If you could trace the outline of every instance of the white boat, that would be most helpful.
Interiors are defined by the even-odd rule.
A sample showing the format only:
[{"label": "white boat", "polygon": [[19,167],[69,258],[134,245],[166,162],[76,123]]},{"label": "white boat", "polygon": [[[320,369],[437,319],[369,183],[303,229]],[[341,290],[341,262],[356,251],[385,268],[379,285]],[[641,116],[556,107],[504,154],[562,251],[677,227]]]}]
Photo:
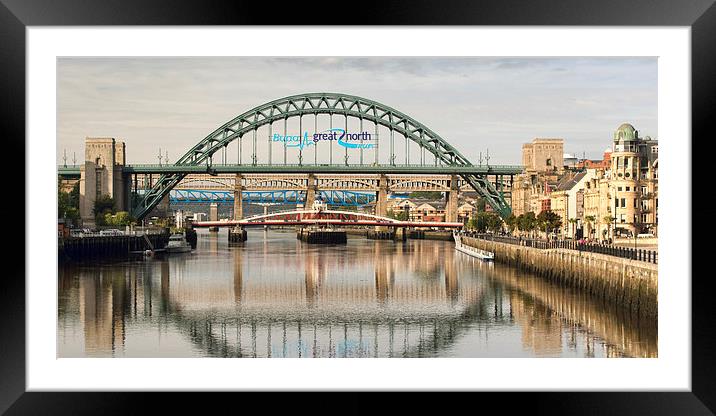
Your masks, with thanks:
[{"label": "white boat", "polygon": [[191,251],[191,246],[186,240],[184,234],[172,234],[169,239],[169,241],[166,247],[166,251],[169,253],[182,253]]},{"label": "white boat", "polygon": [[455,244],[455,249],[465,254],[484,260],[489,261],[494,260],[494,253],[484,250],[479,249],[462,243],[460,234],[456,232],[453,233]]}]

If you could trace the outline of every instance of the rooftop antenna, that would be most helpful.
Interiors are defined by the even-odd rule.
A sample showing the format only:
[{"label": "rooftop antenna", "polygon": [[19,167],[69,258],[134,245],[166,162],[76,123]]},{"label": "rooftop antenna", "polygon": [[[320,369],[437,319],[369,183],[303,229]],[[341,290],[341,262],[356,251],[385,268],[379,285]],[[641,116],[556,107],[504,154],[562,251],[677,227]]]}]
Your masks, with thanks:
[{"label": "rooftop antenna", "polygon": [[159,159],[159,166],[161,166],[162,157],[161,148],[159,148],[158,161]]},{"label": "rooftop antenna", "polygon": [[486,160],[486,164],[489,168],[489,158],[490,160],[489,151],[489,147],[487,150]]},{"label": "rooftop antenna", "polygon": [[165,150],[165,164],[168,165],[168,150]]},{"label": "rooftop antenna", "polygon": [[73,165],[76,165],[76,154],[73,150]]},{"label": "rooftop antenna", "polygon": [[482,151],[480,151],[479,158],[479,165],[482,166]]},{"label": "rooftop antenna", "polygon": [[67,153],[65,148],[63,158],[64,163],[64,167],[67,167]]}]

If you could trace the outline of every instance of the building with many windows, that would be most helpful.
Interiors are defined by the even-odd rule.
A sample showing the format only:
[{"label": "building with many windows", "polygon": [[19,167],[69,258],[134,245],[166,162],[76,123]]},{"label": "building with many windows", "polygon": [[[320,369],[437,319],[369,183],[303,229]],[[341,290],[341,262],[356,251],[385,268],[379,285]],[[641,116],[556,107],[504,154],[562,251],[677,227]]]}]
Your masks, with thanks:
[{"label": "building with many windows", "polygon": [[526,170],[515,178],[512,191],[512,209],[515,216],[531,212],[537,214],[544,210],[551,210],[562,217],[562,236],[577,238],[581,236],[600,240],[644,234],[657,235],[658,214],[658,142],[647,136],[642,138],[631,124],[625,123],[617,128],[613,135],[611,148],[606,150],[602,160],[583,160],[572,168],[550,169],[546,159],[553,155],[545,150],[559,150],[561,157],[561,139],[558,147],[536,148],[537,141],[546,139],[535,139],[532,143],[523,145],[523,161]]},{"label": "building with many windows", "polygon": [[554,172],[558,173],[562,171],[564,165],[563,161],[564,153],[564,140],[560,138],[536,138],[530,143],[523,144],[522,151],[522,163],[525,167],[526,171],[531,172]]},{"label": "building with many windows", "polygon": [[613,151],[611,155],[610,184],[609,184],[615,224],[614,231],[616,235],[627,235],[632,236],[636,234],[649,233],[656,235],[656,209],[658,205],[658,142],[649,137],[641,138],[633,126],[625,122],[615,131],[613,141]]},{"label": "building with many windows", "polygon": [[560,230],[562,237],[576,238],[581,235],[580,230],[582,230],[584,213],[584,189],[588,181],[596,175],[596,170],[591,169],[574,172],[566,172],[557,185],[555,190],[550,193],[550,209],[561,217],[562,221],[562,226]]}]

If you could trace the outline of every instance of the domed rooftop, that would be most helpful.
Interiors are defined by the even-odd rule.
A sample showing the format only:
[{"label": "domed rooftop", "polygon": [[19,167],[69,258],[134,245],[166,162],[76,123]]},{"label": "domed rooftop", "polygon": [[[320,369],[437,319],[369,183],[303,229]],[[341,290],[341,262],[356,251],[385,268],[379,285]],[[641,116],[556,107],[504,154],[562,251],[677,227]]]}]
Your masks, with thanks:
[{"label": "domed rooftop", "polygon": [[628,123],[622,123],[617,129],[614,134],[614,142],[627,141],[639,140],[638,133],[632,125]]},{"label": "domed rooftop", "polygon": [[635,131],[635,128],[629,123],[622,123],[618,128],[617,130],[620,131],[631,131],[631,132]]}]

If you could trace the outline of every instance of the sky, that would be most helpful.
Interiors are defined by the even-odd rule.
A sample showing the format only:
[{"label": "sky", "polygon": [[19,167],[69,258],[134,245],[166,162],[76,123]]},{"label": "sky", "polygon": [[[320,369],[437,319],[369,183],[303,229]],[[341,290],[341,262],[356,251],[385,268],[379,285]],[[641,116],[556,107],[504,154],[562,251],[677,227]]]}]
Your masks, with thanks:
[{"label": "sky", "polygon": [[68,164],[72,164],[73,152],[80,163],[84,157],[84,137],[113,137],[126,143],[127,163],[156,163],[159,150],[167,151],[172,162],[222,124],[252,108],[281,97],[310,92],[335,92],[359,96],[383,103],[412,117],[437,133],[474,163],[489,150],[491,164],[521,164],[521,145],[539,137],[565,139],[565,152],[600,160],[604,150],[610,146],[613,132],[623,122],[631,123],[642,135],[657,138],[657,58],[602,57],[592,58],[374,57],[253,57],[93,58],[59,58],[57,77],[57,162],[61,165],[66,151]]}]

